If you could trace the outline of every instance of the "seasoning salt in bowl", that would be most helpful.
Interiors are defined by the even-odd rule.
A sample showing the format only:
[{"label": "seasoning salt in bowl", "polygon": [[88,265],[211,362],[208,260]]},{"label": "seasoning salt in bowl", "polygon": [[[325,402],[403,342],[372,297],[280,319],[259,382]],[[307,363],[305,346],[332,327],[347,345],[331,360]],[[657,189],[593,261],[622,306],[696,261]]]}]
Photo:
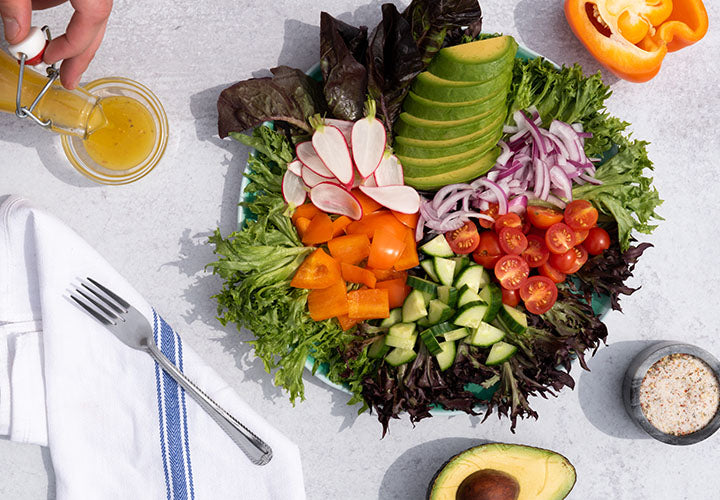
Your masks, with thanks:
[{"label": "seasoning salt in bowl", "polygon": [[675,342],[665,341],[651,345],[638,354],[627,369],[623,384],[623,397],[626,410],[633,420],[652,437],[667,444],[680,445],[694,444],[707,438],[720,428],[720,363],[712,354],[696,346]]}]

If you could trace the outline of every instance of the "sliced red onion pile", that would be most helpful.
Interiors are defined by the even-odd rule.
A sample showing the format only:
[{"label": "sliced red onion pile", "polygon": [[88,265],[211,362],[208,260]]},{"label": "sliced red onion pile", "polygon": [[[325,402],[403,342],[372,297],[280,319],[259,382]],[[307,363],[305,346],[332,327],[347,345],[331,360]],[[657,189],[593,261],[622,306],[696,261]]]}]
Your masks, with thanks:
[{"label": "sliced red onion pile", "polygon": [[503,131],[511,136],[498,143],[502,149],[494,167],[486,175],[468,184],[453,184],[441,188],[431,200],[423,200],[420,209],[420,218],[416,234],[416,239],[421,240],[425,227],[434,232],[445,232],[459,228],[469,218],[493,219],[480,212],[488,209],[490,203],[498,203],[499,215],[509,212],[524,213],[529,200],[541,200],[563,208],[572,198],[572,184],[602,184],[594,178],[595,168],[592,162],[599,160],[588,158],[584,151],[584,139],[592,136],[584,132],[580,123],[572,125],[556,120],[551,123],[549,129],[542,128],[539,113],[531,108],[529,118],[523,111],[516,111],[513,116],[516,126],[506,126]]}]

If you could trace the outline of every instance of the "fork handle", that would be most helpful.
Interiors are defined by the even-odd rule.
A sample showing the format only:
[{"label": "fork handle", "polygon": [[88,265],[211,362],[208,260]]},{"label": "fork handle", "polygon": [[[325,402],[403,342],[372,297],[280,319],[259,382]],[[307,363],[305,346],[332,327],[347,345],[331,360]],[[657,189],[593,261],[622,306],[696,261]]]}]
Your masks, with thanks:
[{"label": "fork handle", "polygon": [[153,342],[148,342],[147,347],[150,354],[173,379],[185,389],[208,414],[228,435],[255,465],[263,466],[269,463],[272,457],[272,450],[267,444],[220,406],[184,375],[161,351]]}]

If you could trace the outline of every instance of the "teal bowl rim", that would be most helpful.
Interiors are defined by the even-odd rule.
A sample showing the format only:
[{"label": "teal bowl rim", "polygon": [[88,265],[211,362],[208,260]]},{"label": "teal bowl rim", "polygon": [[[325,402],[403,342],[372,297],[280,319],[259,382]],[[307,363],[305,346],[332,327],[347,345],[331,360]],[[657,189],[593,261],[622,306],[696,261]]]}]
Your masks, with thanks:
[{"label": "teal bowl rim", "polygon": [[[315,359],[311,356],[307,356],[304,366],[312,375],[320,380],[325,384],[349,395],[353,395],[345,385],[333,382],[327,377],[328,367],[326,363],[319,364],[313,373],[315,366]],[[593,295],[592,304],[593,309],[601,321],[610,310],[610,300],[608,296],[603,296]],[[520,45],[516,54],[516,58],[527,60],[544,57],[535,52]],[[449,410],[439,406],[435,406],[429,412],[434,415],[447,415],[464,414],[466,413],[458,410]],[[494,394],[494,389],[486,390],[477,385],[477,388],[471,388],[470,390],[487,401]],[[239,206],[238,215],[238,228],[242,228],[245,218],[250,216],[244,207]],[[320,65],[318,62],[305,73],[314,78],[320,78]],[[249,181],[247,177],[243,175],[239,199],[244,202],[244,193]],[[548,60],[554,66],[558,69],[561,67],[552,61]],[[272,126],[272,123],[267,122],[265,126]],[[249,155],[254,155],[256,151],[252,150]]]}]

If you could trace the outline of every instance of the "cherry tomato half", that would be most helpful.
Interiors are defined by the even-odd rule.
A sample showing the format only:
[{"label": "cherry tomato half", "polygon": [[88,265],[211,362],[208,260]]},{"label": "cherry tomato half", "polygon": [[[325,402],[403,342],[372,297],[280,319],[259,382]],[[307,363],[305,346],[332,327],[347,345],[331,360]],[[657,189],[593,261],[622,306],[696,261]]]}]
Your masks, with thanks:
[{"label": "cherry tomato half", "polygon": [[496,219],[494,226],[495,231],[499,233],[503,227],[512,227],[517,228],[521,230],[523,225],[522,221],[519,215],[511,212],[500,216]]},{"label": "cherry tomato half", "polygon": [[548,262],[547,262],[538,268],[539,273],[543,276],[548,278],[555,283],[561,283],[565,281],[566,275],[556,269]]},{"label": "cherry tomato half", "polygon": [[546,229],[556,223],[563,221],[563,212],[558,209],[550,207],[537,206],[529,205],[527,208],[527,215],[532,225],[537,228]]},{"label": "cherry tomato half", "polygon": [[575,244],[575,237],[574,232],[570,227],[563,223],[556,223],[548,228],[545,235],[545,241],[548,248],[551,253],[560,254],[564,253],[571,249]]},{"label": "cherry tomato half", "polygon": [[602,254],[610,245],[610,237],[606,230],[599,227],[595,227],[590,230],[588,236],[583,243],[583,246],[589,254],[594,255]]},{"label": "cherry tomato half", "polygon": [[480,240],[478,246],[473,254],[473,258],[475,262],[488,269],[493,269],[498,260],[502,257],[503,253],[500,246],[498,235],[493,231],[485,231],[480,234]]},{"label": "cherry tomato half", "polygon": [[531,268],[538,267],[548,261],[550,254],[543,237],[531,234],[527,236],[527,240],[528,244],[526,250],[521,254]]},{"label": "cherry tomato half", "polygon": [[529,267],[526,261],[522,258],[516,255],[505,255],[498,260],[494,269],[496,277],[502,287],[511,290],[516,290],[521,287],[529,275]]},{"label": "cherry tomato half", "polygon": [[520,299],[519,294],[517,290],[508,290],[502,287],[502,303],[512,307],[516,307],[519,303]]},{"label": "cherry tomato half", "polygon": [[472,221],[467,221],[459,228],[445,233],[445,237],[452,250],[457,254],[468,254],[473,252],[478,246],[480,239],[476,226]]},{"label": "cherry tomato half", "polygon": [[556,301],[558,293],[556,284],[548,278],[543,276],[533,276],[525,281],[519,292],[521,298],[523,299],[526,309],[533,314],[542,314],[546,312],[553,306]]},{"label": "cherry tomato half", "polygon": [[582,243],[587,237],[590,231],[586,230],[573,230],[575,237],[575,244],[576,246]]},{"label": "cherry tomato half", "polygon": [[588,230],[596,224],[598,217],[598,211],[588,200],[574,200],[567,205],[565,209],[564,216],[565,223],[573,229],[576,230]]},{"label": "cherry tomato half", "polygon": [[573,268],[567,273],[570,274],[577,272],[587,261],[588,259],[588,253],[584,247],[580,246],[575,246],[572,250],[575,254],[575,259]]},{"label": "cherry tomato half", "polygon": [[499,240],[500,246],[504,253],[518,255],[522,254],[528,246],[528,241],[526,237],[520,229],[513,227],[503,227],[499,233]]},{"label": "cherry tomato half", "polygon": [[494,220],[498,218],[498,212],[499,208],[497,203],[490,203],[489,208],[486,210],[481,211],[481,213],[489,216],[493,218],[492,222],[482,218],[478,218],[478,224],[482,227],[486,229],[492,228],[494,224]]}]

